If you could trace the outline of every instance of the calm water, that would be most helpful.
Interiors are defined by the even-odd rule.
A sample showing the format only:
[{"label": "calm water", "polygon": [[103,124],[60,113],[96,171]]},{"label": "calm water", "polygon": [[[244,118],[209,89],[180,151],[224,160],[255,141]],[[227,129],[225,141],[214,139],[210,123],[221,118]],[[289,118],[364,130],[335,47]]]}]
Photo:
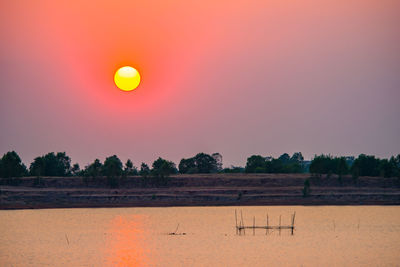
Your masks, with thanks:
[{"label": "calm water", "polygon": [[[372,206],[336,207],[263,206],[261,207],[208,207],[76,209],[30,210],[0,211],[0,266],[185,266],[354,266],[400,266],[400,207]],[[247,231],[246,236],[236,236],[234,227],[235,223],[234,214],[235,208],[243,211],[245,223],[251,226],[254,215],[258,224],[265,223],[267,211],[269,215],[270,224],[278,224],[280,214],[283,224],[289,223],[291,212],[296,211],[296,230],[294,236],[290,236],[290,231],[274,232],[266,236],[264,230],[258,230],[254,237],[251,231]],[[179,222],[178,233],[186,233],[186,235],[171,236],[166,233],[175,231]]]}]

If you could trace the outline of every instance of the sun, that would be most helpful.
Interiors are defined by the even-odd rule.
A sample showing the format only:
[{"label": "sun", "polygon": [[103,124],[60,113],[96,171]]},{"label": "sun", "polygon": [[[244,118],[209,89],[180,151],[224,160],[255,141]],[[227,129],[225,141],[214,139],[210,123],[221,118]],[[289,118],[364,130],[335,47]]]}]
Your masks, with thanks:
[{"label": "sun", "polygon": [[117,87],[122,90],[125,91],[131,91],[137,88],[140,82],[141,78],[139,72],[134,68],[129,66],[125,66],[120,68],[115,72],[114,79],[114,81]]}]

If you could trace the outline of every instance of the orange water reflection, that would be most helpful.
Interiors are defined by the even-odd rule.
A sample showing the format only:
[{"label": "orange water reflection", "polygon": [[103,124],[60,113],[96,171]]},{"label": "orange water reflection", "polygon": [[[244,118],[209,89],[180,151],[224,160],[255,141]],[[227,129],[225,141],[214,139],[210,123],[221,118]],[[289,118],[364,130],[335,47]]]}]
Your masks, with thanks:
[{"label": "orange water reflection", "polygon": [[108,264],[112,266],[146,266],[150,264],[147,256],[147,252],[145,239],[146,235],[146,231],[144,227],[145,217],[141,215],[124,215],[117,217],[111,221],[107,247],[108,253]]}]

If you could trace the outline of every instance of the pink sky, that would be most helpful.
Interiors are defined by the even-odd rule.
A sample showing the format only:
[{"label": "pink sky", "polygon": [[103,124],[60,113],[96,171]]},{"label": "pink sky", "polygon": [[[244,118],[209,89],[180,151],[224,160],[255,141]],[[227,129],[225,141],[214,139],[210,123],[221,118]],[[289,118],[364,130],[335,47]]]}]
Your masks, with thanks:
[{"label": "pink sky", "polygon": [[[131,158],[136,166],[142,161],[149,163],[159,156],[178,162],[182,158],[201,152],[222,154],[225,165],[244,165],[247,157],[253,154],[278,156],[285,152],[301,151],[307,159],[315,154],[352,155],[363,153],[386,157],[400,152],[400,30],[400,2],[395,0],[347,0],[199,1],[42,1],[1,1],[0,8],[0,88],[0,154],[15,149],[27,164],[36,156],[52,151],[64,151],[83,166],[95,159],[117,154],[124,160]],[[114,70],[124,65],[130,65],[140,70],[142,82],[138,89],[129,93],[118,90],[113,83]]]}]

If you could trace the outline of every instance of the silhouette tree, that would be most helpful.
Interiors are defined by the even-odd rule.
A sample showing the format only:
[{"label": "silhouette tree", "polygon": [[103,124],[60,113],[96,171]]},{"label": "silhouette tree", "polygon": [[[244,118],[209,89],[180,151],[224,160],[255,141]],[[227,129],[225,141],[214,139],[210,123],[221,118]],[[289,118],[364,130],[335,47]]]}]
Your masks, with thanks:
[{"label": "silhouette tree", "polygon": [[213,153],[212,156],[215,160],[216,164],[216,171],[221,171],[223,166],[222,155],[219,153]]},{"label": "silhouette tree", "polygon": [[197,173],[198,171],[197,167],[196,166],[195,159],[194,157],[192,158],[186,159],[182,158],[178,166],[180,174],[181,173]]},{"label": "silhouette tree", "polygon": [[354,161],[353,166],[355,165],[358,167],[360,176],[379,176],[380,172],[380,160],[374,156],[370,155],[360,154],[356,160]]},{"label": "silhouette tree", "polygon": [[266,162],[265,158],[259,155],[253,155],[247,159],[245,170],[246,173],[265,172]]},{"label": "silhouette tree", "polygon": [[88,177],[92,177],[92,181],[93,180],[97,177],[101,176],[102,172],[102,168],[103,166],[99,159],[95,159],[93,163],[86,166],[84,172],[84,176]]},{"label": "silhouette tree", "polygon": [[278,158],[281,162],[285,164],[289,163],[290,159],[290,158],[289,154],[285,153],[283,154]]},{"label": "silhouette tree", "polygon": [[119,185],[119,181],[123,171],[122,167],[123,165],[120,159],[115,155],[109,157],[107,157],[105,161],[102,169],[103,175],[107,176],[107,184],[111,187],[116,187]]},{"label": "silhouette tree", "polygon": [[290,159],[291,162],[302,163],[304,160],[304,158],[301,152],[295,152]]},{"label": "silhouette tree", "polygon": [[386,178],[392,177],[396,177],[397,175],[397,169],[396,162],[394,157],[391,157],[391,160],[385,159],[380,160],[379,167],[380,171],[380,175]]},{"label": "silhouette tree", "polygon": [[66,176],[71,176],[71,159],[67,156],[65,152],[59,152],[55,155],[54,151],[43,156],[37,157],[34,160],[31,164],[30,169],[30,174],[33,176],[61,176],[59,177]]},{"label": "silhouette tree", "polygon": [[12,178],[21,177],[27,174],[27,170],[25,165],[22,162],[19,156],[15,151],[5,153],[2,158],[0,160],[0,177],[5,178]]},{"label": "silhouette tree", "polygon": [[32,163],[31,164],[29,170],[30,175],[33,176],[40,176],[45,175],[45,161],[43,156],[39,157],[36,157]]},{"label": "silhouette tree", "polygon": [[73,176],[77,176],[81,175],[81,172],[80,167],[78,163],[77,163],[73,164],[73,165],[71,169],[71,172]]},{"label": "silhouette tree", "polygon": [[221,167],[222,169],[222,157],[219,153],[215,153],[212,155],[207,154],[203,153],[198,153],[198,154],[191,158],[187,159],[182,159],[179,164],[179,172],[182,173],[208,173],[217,172]]},{"label": "silhouette tree", "polygon": [[124,174],[128,176],[137,175],[138,173],[137,169],[134,166],[131,160],[129,158],[125,164],[124,173]]},{"label": "silhouette tree", "polygon": [[195,164],[198,171],[198,173],[207,173],[216,172],[217,170],[217,162],[214,157],[204,153],[199,153],[194,157],[195,161]]},{"label": "silhouette tree", "polygon": [[71,175],[71,158],[68,156],[67,156],[65,152],[59,152],[56,154],[57,164],[57,171],[59,175],[57,176],[67,176]]},{"label": "silhouette tree", "polygon": [[158,159],[153,162],[152,167],[151,173],[152,175],[155,179],[154,181],[158,184],[164,184],[164,185],[168,183],[168,179],[169,175],[177,173],[177,170],[174,163],[172,162],[159,157]]},{"label": "silhouette tree", "polygon": [[141,165],[140,169],[139,174],[140,175],[145,178],[150,174],[150,170],[149,166],[145,163],[142,162]]}]

